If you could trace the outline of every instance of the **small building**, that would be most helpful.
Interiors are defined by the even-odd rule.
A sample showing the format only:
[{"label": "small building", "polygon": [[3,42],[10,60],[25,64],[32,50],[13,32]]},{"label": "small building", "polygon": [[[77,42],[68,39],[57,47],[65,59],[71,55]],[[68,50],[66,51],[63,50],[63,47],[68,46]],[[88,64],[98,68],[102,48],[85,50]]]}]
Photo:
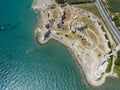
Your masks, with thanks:
[{"label": "small building", "polygon": [[50,13],[48,13],[48,19],[50,17]]},{"label": "small building", "polygon": [[76,29],[80,31],[82,31],[86,29],[87,27],[88,26],[83,23],[80,23],[80,24],[76,26]]},{"label": "small building", "polygon": [[75,30],[78,35],[80,35],[80,31],[76,29]]},{"label": "small building", "polygon": [[63,27],[62,23],[58,23],[57,26],[57,28],[60,28],[58,29],[62,28],[63,28]]},{"label": "small building", "polygon": [[61,17],[61,21],[63,25],[65,23],[63,22],[66,17],[65,18],[66,13],[67,12],[63,11],[63,15]]},{"label": "small building", "polygon": [[70,24],[68,24],[68,29],[72,30],[70,29],[72,29],[72,25]]},{"label": "small building", "polygon": [[60,29],[68,28],[68,25],[62,24],[63,23],[59,23],[58,25],[57,23],[57,28]]},{"label": "small building", "polygon": [[77,30],[82,31],[86,29],[86,26],[78,28],[76,28]]},{"label": "small building", "polygon": [[47,20],[49,21],[47,25],[45,27],[48,29],[54,25],[54,21],[56,20],[52,19],[51,20]]},{"label": "small building", "polygon": [[71,30],[76,33],[77,30],[73,27],[69,30]]},{"label": "small building", "polygon": [[52,30],[49,30],[45,33],[44,38],[44,39],[48,37],[50,35],[51,31]]},{"label": "small building", "polygon": [[54,25],[55,20],[53,19],[49,20],[48,20],[50,25],[52,25],[50,26]]},{"label": "small building", "polygon": [[68,5],[66,4],[59,4],[60,7],[64,7]]},{"label": "small building", "polygon": [[53,5],[49,5],[50,10],[51,9],[55,9],[56,8],[55,4],[51,4]]}]

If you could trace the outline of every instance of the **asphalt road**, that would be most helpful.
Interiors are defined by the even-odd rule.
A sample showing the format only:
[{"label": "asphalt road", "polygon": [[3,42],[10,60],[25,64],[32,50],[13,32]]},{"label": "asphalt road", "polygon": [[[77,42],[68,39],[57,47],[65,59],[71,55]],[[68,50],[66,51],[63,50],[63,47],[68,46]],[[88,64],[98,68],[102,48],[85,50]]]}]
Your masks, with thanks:
[{"label": "asphalt road", "polygon": [[118,43],[120,44],[120,33],[117,28],[112,21],[105,9],[101,1],[102,0],[96,0],[96,5],[98,8],[98,9],[106,23],[111,32]]}]

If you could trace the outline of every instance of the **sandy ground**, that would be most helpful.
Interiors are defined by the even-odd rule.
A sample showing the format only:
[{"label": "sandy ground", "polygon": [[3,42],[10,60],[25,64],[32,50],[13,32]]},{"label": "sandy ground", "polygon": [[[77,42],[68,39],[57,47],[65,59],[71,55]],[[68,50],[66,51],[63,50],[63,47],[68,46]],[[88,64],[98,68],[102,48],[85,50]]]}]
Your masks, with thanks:
[{"label": "sandy ground", "polygon": [[39,9],[37,8],[42,9],[47,8],[45,7],[53,2],[50,0],[33,0],[32,8],[35,9]]}]

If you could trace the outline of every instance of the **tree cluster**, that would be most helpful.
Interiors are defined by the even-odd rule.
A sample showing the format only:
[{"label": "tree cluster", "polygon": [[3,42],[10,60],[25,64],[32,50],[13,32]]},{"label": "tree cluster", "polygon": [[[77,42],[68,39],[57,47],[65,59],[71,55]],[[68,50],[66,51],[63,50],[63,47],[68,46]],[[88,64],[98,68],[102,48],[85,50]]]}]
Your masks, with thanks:
[{"label": "tree cluster", "polygon": [[117,16],[115,15],[112,19],[115,23],[117,27],[120,27],[120,20],[119,16]]},{"label": "tree cluster", "polygon": [[77,4],[86,3],[90,3],[96,1],[94,0],[56,0],[57,3],[60,4],[66,3],[71,4]]},{"label": "tree cluster", "polygon": [[115,65],[119,65],[120,67],[120,51],[118,51],[117,54],[117,59],[115,61]]}]

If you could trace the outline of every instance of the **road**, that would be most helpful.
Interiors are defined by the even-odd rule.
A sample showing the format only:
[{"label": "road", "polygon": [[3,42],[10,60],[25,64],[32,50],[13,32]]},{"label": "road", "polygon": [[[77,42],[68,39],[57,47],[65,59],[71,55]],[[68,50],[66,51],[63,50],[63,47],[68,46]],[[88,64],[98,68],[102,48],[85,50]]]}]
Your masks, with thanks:
[{"label": "road", "polygon": [[120,43],[120,33],[115,25],[112,21],[105,9],[101,1],[102,0],[96,0],[96,5],[103,18],[107,25],[113,35],[115,39],[118,43],[119,45]]}]

